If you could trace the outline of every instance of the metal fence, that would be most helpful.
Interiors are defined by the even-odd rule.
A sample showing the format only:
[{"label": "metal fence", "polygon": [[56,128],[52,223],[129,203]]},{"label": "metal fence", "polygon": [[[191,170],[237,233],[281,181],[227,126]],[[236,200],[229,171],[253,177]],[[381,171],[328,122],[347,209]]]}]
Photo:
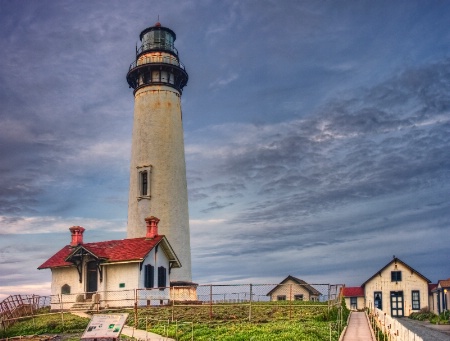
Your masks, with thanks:
[{"label": "metal fence", "polygon": [[[205,323],[210,326],[217,326],[229,322],[241,322],[260,323],[278,321],[294,321],[305,326],[312,322],[312,318],[327,315],[333,307],[340,307],[339,296],[341,285],[317,284],[290,284],[245,284],[223,285],[200,285],[143,289],[73,293],[68,293],[46,296],[34,296],[34,302],[41,302],[29,310],[21,309],[26,314],[6,315],[5,311],[0,317],[0,321],[5,332],[8,327],[17,320],[30,317],[34,319],[41,315],[60,315],[63,328],[67,318],[65,312],[83,311],[91,314],[102,313],[129,312],[126,324],[136,329],[155,332],[165,337],[170,334],[178,340],[178,335],[189,335],[193,338],[196,323]],[[342,309],[338,309],[341,314],[325,323],[327,340],[337,340],[345,322],[342,318]],[[18,311],[19,302],[14,309],[5,309]],[[24,302],[17,298],[13,301]]]},{"label": "metal fence", "polygon": [[12,295],[0,302],[0,322],[3,327],[7,327],[12,324],[15,320],[24,316],[31,316],[37,314],[44,307],[48,306],[50,303],[50,298],[46,296],[30,295]]}]

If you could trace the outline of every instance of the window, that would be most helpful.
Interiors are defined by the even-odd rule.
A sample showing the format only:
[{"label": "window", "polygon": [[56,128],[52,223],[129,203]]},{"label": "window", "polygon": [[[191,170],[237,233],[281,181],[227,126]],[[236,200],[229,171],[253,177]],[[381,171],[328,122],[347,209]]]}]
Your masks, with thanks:
[{"label": "window", "polygon": [[382,292],[374,292],[374,306],[379,309],[382,310]]},{"label": "window", "polygon": [[357,309],[357,297],[350,297],[350,305],[351,309]]},{"label": "window", "polygon": [[68,284],[64,284],[61,288],[61,294],[70,294],[71,290],[71,288]]},{"label": "window", "polygon": [[285,301],[286,299],[286,295],[278,295],[277,298],[278,301]]},{"label": "window", "polygon": [[147,171],[143,171],[142,173],[141,171],[141,194],[142,196],[146,196],[148,192],[148,173]]},{"label": "window", "polygon": [[303,301],[304,297],[304,295],[302,294],[296,294],[298,295],[294,295],[294,300]]},{"label": "window", "polygon": [[162,266],[158,267],[158,287],[161,288],[165,288],[166,286],[166,268]]},{"label": "window", "polygon": [[151,166],[138,166],[138,187],[139,185],[138,192],[138,200],[145,199],[150,199],[151,195]]},{"label": "window", "polygon": [[413,292],[412,290],[412,310],[420,310],[420,292],[418,290],[414,290]]},{"label": "window", "polygon": [[144,287],[147,288],[153,288],[154,286],[154,266],[153,266],[149,264],[147,265],[145,265],[144,272]]},{"label": "window", "polygon": [[401,271],[391,271],[391,281],[394,282],[398,282],[402,281],[402,275]]}]

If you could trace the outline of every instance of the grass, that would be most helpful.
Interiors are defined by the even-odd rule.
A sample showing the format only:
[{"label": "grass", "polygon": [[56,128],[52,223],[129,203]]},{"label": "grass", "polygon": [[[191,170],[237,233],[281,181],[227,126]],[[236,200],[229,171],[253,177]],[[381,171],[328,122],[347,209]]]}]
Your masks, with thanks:
[{"label": "grass", "polygon": [[[199,341],[229,341],[234,340],[269,341],[273,340],[282,341],[301,340],[310,341],[330,340],[330,333],[333,340],[337,340],[346,320],[345,309],[341,311],[336,308],[329,310],[326,303],[308,302],[266,302],[254,304],[250,306],[245,304],[214,304],[212,307],[208,305],[178,306],[162,306],[139,309],[136,322],[134,311],[128,309],[129,316],[126,323],[131,326],[136,324],[138,328],[183,341],[191,340],[192,336]],[[53,314],[41,315],[21,320],[4,331],[0,332],[1,338],[23,335],[38,335],[42,334],[53,335],[66,335],[63,339],[69,341],[78,340],[88,324],[89,320],[66,313],[62,314]],[[338,319],[345,322],[337,323]],[[64,324],[61,322],[64,316]],[[112,311],[108,313],[119,313]]]},{"label": "grass", "polygon": [[25,335],[64,334],[82,333],[85,329],[89,321],[88,319],[79,317],[68,313],[63,314],[58,313],[56,314],[38,315],[34,317],[30,317],[19,319],[16,323],[4,330],[0,331],[0,337],[3,338]]}]

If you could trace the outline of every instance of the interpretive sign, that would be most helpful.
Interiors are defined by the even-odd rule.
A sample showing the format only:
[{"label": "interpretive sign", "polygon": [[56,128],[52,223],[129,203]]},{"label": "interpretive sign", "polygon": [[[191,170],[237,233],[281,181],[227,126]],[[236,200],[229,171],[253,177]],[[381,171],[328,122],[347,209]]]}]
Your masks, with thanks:
[{"label": "interpretive sign", "polygon": [[80,340],[87,341],[105,341],[118,340],[128,315],[127,313],[123,314],[99,314],[93,315],[85,331]]}]

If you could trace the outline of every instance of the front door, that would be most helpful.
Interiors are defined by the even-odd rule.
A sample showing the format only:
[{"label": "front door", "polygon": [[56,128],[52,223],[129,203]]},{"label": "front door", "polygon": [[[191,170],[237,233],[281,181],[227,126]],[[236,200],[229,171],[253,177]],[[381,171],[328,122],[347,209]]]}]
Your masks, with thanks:
[{"label": "front door", "polygon": [[86,287],[86,291],[87,291],[86,297],[87,299],[91,299],[93,294],[97,291],[98,287],[97,286],[98,279],[97,270],[97,265],[95,261],[94,261],[87,263]]},{"label": "front door", "polygon": [[394,317],[403,317],[404,315],[403,300],[403,292],[401,291],[394,291],[390,293],[391,302],[391,316]]}]

